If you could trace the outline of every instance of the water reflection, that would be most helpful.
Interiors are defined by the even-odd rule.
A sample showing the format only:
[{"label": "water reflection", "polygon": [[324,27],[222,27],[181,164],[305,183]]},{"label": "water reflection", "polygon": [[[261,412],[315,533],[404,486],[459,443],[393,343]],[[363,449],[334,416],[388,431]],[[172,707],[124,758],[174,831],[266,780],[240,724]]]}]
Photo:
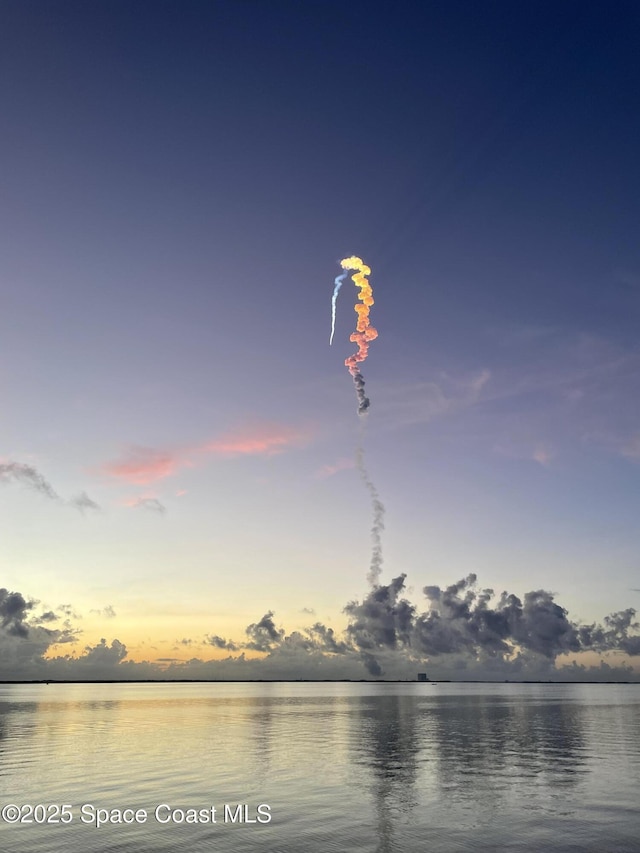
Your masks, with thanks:
[{"label": "water reflection", "polygon": [[377,822],[378,845],[375,853],[390,853],[400,848],[395,836],[407,826],[409,815],[420,803],[420,815],[410,817],[413,824],[421,820],[427,829],[442,822],[442,810],[457,811],[462,821],[468,820],[470,825],[486,824],[501,810],[519,802],[534,810],[570,814],[565,794],[576,789],[588,773],[588,756],[581,706],[564,701],[536,701],[535,696],[457,695],[413,695],[362,696],[356,703],[358,722],[351,736],[351,762],[367,770],[368,786]]},{"label": "water reflection", "polygon": [[[505,849],[570,851],[638,850],[637,782],[640,778],[640,688],[539,685],[424,685],[406,684],[125,685],[0,688],[0,793],[6,800],[88,802],[111,808],[129,805],[151,809],[160,801],[183,807],[225,803],[271,803],[274,820],[269,826],[183,826],[172,829],[154,824],[91,835],[78,823],[46,839],[50,853],[158,852],[162,850],[201,850],[294,853],[302,849],[335,853],[348,849],[358,853],[446,853],[451,850],[490,853]],[[4,849],[35,853],[44,849],[41,830],[5,827]]]},{"label": "water reflection", "polygon": [[371,772],[372,780],[371,787],[376,817],[378,842],[375,853],[390,853],[398,848],[394,843],[394,827],[403,816],[411,812],[418,803],[415,788],[418,768],[420,708],[418,698],[413,696],[387,695],[363,697],[356,701],[359,724],[353,738],[354,762],[359,765],[367,765]]},{"label": "water reflection", "polygon": [[430,708],[434,721],[438,752],[437,774],[440,786],[450,791],[453,797],[464,798],[469,795],[469,787],[484,797],[496,798],[506,793],[514,784],[531,788],[535,780],[547,787],[565,787],[577,784],[580,772],[585,770],[585,744],[579,706],[557,702],[541,703],[529,701],[523,697],[513,700],[492,696],[465,696],[461,697],[445,697]]}]

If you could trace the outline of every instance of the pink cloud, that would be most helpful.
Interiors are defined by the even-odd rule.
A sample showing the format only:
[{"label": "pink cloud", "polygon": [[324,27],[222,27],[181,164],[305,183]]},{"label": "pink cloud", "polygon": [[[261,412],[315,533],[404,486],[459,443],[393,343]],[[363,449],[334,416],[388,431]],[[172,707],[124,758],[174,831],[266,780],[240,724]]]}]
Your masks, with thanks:
[{"label": "pink cloud", "polygon": [[177,455],[171,452],[141,447],[133,447],[125,458],[119,461],[105,463],[102,467],[102,471],[111,476],[135,485],[145,485],[175,474],[185,463],[180,461]]},{"label": "pink cloud", "polygon": [[306,441],[308,437],[308,431],[296,428],[275,424],[263,424],[241,430],[237,430],[208,443],[199,449],[205,452],[227,457],[246,455],[264,455],[269,456],[281,452],[288,446],[298,446]]},{"label": "pink cloud", "polygon": [[194,466],[193,459],[205,455],[213,455],[223,457],[235,457],[245,455],[259,455],[270,456],[281,452],[288,447],[299,446],[307,441],[310,430],[275,424],[262,424],[230,432],[212,441],[200,446],[178,450],[162,450],[136,446],[131,448],[122,459],[103,464],[100,469],[102,473],[133,485],[147,485],[176,474],[180,469]]},{"label": "pink cloud", "polygon": [[345,458],[340,458],[332,465],[327,464],[323,466],[316,472],[316,476],[323,479],[334,475],[343,470],[351,469],[355,467],[355,463],[353,459]]}]

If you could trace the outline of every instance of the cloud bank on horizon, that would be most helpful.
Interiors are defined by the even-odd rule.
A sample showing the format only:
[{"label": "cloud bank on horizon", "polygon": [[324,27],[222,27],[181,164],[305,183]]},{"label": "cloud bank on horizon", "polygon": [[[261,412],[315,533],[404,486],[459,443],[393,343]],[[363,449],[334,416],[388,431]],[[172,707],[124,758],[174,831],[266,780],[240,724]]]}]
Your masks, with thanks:
[{"label": "cloud bank on horizon", "polygon": [[[432,679],[481,680],[485,679],[640,680],[629,659],[640,656],[640,627],[633,607],[606,616],[601,623],[584,624],[571,620],[567,610],[556,602],[552,593],[541,589],[527,592],[522,599],[506,591],[495,597],[492,589],[479,589],[474,573],[447,587],[427,586],[422,589],[429,605],[423,612],[404,596],[406,575],[402,574],[387,584],[373,586],[362,600],[349,602],[344,609],[349,624],[342,634],[318,621],[302,630],[287,632],[276,624],[272,609],[246,627],[244,639],[226,639],[212,632],[198,643],[230,654],[225,658],[134,662],[127,659],[127,645],[118,639],[85,647],[80,654],[53,655],[59,644],[77,644],[81,632],[71,623],[69,606],[37,615],[37,600],[27,600],[21,593],[0,589],[0,678],[7,681],[60,679],[64,680],[207,679],[265,679],[414,678],[418,670],[427,670]],[[601,654],[599,666],[563,662],[562,656],[587,652]],[[113,607],[106,607],[103,615],[114,619]],[[193,638],[180,641],[183,646],[197,644]],[[616,652],[613,666],[605,658]]]}]

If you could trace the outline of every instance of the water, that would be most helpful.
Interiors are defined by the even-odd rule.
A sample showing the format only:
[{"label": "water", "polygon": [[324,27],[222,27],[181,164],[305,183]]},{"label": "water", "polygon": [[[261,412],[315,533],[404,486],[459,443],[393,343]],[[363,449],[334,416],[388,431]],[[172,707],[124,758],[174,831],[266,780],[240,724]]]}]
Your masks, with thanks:
[{"label": "water", "polygon": [[[69,813],[71,823],[0,823],[0,849],[9,853],[161,853],[171,851],[233,853],[345,853],[401,853],[453,851],[640,851],[640,685],[271,683],[249,684],[0,685],[0,806],[42,804],[50,808],[22,812],[23,818],[54,818]],[[146,822],[97,826],[92,809],[137,809]],[[254,822],[230,822],[241,815]]]}]

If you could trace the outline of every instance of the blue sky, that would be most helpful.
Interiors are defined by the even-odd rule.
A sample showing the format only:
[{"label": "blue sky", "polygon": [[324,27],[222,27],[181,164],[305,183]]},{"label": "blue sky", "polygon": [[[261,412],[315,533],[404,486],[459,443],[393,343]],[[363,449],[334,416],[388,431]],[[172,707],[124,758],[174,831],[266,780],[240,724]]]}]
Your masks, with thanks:
[{"label": "blue sky", "polygon": [[[343,360],[351,354],[356,291],[347,280],[339,296],[334,346],[329,347],[330,301],[340,259],[356,253],[371,267],[378,336],[362,366],[371,405],[363,438],[367,470],[385,506],[382,585],[406,572],[405,595],[423,612],[423,586],[444,588],[475,572],[480,587],[523,594],[547,589],[576,623],[638,606],[638,496],[640,487],[639,13],[634,3],[9,2],[5,4],[0,73],[4,128],[0,156],[4,167],[0,217],[0,585],[24,597],[23,622],[41,639],[33,646],[37,670],[44,655],[81,657],[103,638],[126,645],[132,661],[235,655],[267,612],[286,637],[318,621],[340,633],[350,623],[343,607],[369,595],[371,497],[358,476],[354,454],[361,439],[353,386]],[[206,636],[229,637],[239,649],[213,649]],[[97,506],[67,503],[83,493]],[[46,635],[39,611],[54,613]],[[305,662],[296,658],[291,673],[305,675]],[[415,647],[401,649],[413,671]]]}]

